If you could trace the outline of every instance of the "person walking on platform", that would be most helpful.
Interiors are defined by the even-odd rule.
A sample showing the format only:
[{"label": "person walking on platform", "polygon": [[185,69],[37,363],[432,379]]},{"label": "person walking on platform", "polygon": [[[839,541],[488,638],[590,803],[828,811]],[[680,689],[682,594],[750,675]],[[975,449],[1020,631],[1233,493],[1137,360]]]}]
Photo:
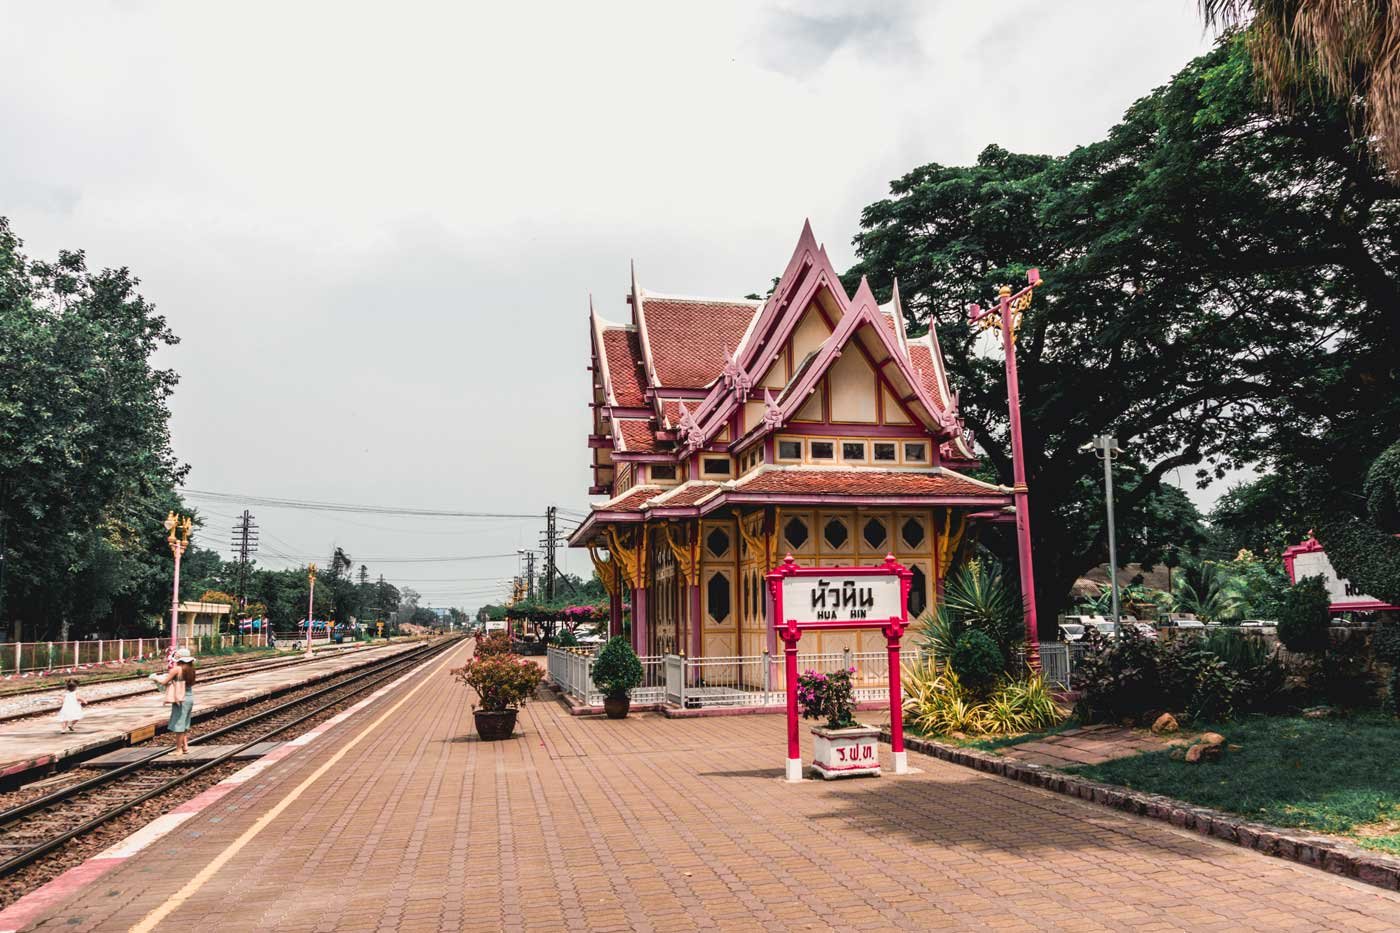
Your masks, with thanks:
[{"label": "person walking on platform", "polygon": [[76,679],[71,678],[66,681],[64,698],[58,713],[58,720],[63,732],[73,732],[76,722],[82,719],[84,702],[77,694],[78,683]]},{"label": "person walking on platform", "polygon": [[190,727],[194,702],[193,688],[196,678],[194,659],[188,647],[181,647],[175,654],[173,662],[165,674],[152,674],[150,679],[165,687],[164,702],[172,705],[167,730],[176,737],[176,756],[188,756],[188,731]]}]

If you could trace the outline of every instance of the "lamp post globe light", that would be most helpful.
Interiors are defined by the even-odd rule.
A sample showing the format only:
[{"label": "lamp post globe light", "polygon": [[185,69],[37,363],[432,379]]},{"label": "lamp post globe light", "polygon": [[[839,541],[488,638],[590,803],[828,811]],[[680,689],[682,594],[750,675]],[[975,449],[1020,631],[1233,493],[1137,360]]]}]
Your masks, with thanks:
[{"label": "lamp post globe light", "polygon": [[1023,314],[1030,305],[1036,288],[1044,283],[1038,269],[1032,268],[1027,271],[1027,285],[1014,294],[1009,286],[1000,286],[997,306],[984,309],[976,302],[968,306],[968,318],[971,325],[999,329],[1004,350],[1009,412],[1009,433],[1013,471],[1013,492],[1018,551],[1018,559],[1027,647],[1026,660],[1031,669],[1037,672],[1041,669],[1029,516],[1028,490],[1024,462],[1018,376],[1015,348],[1017,331]]},{"label": "lamp post globe light", "polygon": [[180,571],[182,556],[189,544],[192,527],[192,518],[188,516],[179,516],[171,510],[162,524],[167,531],[167,540],[174,558],[174,568],[171,609],[171,636],[168,651],[168,659],[173,658],[178,646],[179,606]]},{"label": "lamp post globe light", "polygon": [[305,655],[308,659],[314,656],[312,644],[312,629],[314,617],[314,590],[317,570],[317,566],[313,563],[308,566],[309,591],[308,612],[306,623],[306,648]]}]

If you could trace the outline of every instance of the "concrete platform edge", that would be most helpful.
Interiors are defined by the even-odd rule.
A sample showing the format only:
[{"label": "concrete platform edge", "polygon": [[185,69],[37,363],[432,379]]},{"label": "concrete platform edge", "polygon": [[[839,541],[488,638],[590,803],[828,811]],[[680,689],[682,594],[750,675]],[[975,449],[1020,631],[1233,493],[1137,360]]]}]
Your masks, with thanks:
[{"label": "concrete platform edge", "polygon": [[319,725],[313,730],[287,742],[106,849],[60,875],[16,901],[0,912],[0,933],[15,933],[36,920],[52,907],[76,893],[170,833],[238,787],[284,759],[305,749],[324,733],[360,712],[417,674],[416,667]]}]

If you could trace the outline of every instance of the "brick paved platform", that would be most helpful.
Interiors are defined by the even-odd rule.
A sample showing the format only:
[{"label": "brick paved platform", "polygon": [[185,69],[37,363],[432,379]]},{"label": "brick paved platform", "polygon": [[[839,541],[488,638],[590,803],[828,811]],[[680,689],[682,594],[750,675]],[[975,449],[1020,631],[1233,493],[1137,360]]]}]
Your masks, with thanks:
[{"label": "brick paved platform", "polygon": [[[0,777],[48,766],[69,757],[82,756],[149,737],[168,723],[169,707],[161,702],[162,694],[152,685],[150,691],[137,697],[88,706],[74,733],[60,732],[56,719],[50,716],[16,722],[0,727]],[[309,662],[196,685],[196,714],[268,696],[287,686],[326,677],[334,673],[354,669],[409,649],[412,643],[398,643],[339,655],[329,654]]]},{"label": "brick paved platform", "polygon": [[763,716],[678,720],[647,713],[624,721],[573,717],[554,701],[527,707],[516,740],[487,744],[474,739],[467,694],[444,671],[467,655],[466,645],[293,754],[257,774],[94,883],[52,903],[36,924],[40,930],[247,930],[312,931],[821,929],[1164,930],[1387,930],[1398,925],[1400,896],[913,753],[919,774],[844,782],[782,782],[783,719]]}]

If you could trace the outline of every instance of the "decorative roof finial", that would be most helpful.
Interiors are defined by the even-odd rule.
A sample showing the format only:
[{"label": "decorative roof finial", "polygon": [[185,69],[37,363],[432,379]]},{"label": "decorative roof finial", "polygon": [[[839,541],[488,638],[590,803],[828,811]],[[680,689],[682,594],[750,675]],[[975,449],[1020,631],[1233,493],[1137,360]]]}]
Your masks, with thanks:
[{"label": "decorative roof finial", "polygon": [[675,428],[678,438],[685,449],[690,447],[699,430],[699,425],[683,400],[679,403],[679,417]]},{"label": "decorative roof finial", "polygon": [[783,419],[783,414],[781,409],[777,404],[772,395],[771,390],[765,387],[764,394],[765,411],[763,417],[763,424],[770,429],[775,429],[781,426]]},{"label": "decorative roof finial", "polygon": [[722,373],[726,387],[733,390],[739,402],[747,401],[753,386],[752,378],[740,367],[730,347],[726,343],[725,348],[725,362]]}]

